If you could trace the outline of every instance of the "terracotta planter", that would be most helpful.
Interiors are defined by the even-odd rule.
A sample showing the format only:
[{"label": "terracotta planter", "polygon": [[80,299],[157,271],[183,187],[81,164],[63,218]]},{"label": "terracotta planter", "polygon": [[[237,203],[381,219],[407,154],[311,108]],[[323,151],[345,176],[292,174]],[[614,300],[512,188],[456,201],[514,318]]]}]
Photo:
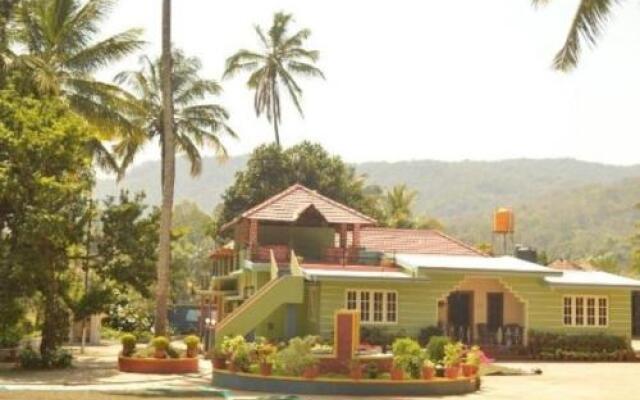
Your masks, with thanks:
[{"label": "terracotta planter", "polygon": [[404,372],[401,368],[397,368],[393,367],[390,371],[390,375],[392,380],[403,380],[404,378]]},{"label": "terracotta planter", "polygon": [[318,366],[314,365],[312,366],[306,367],[303,372],[303,377],[306,379],[315,379],[319,374]]},{"label": "terracotta planter", "polygon": [[194,373],[198,372],[198,359],[196,358],[161,359],[155,358],[132,358],[119,356],[118,361],[118,366],[120,371],[125,372],[164,374]]},{"label": "terracotta planter", "polygon": [[262,363],[260,363],[260,374],[263,376],[268,376],[272,375],[273,364],[264,362]]},{"label": "terracotta planter", "polygon": [[478,367],[474,365],[463,364],[462,368],[462,372],[465,377],[470,377],[476,375],[478,370]]},{"label": "terracotta planter", "polygon": [[424,380],[432,380],[435,375],[435,368],[431,367],[423,367],[422,370],[422,376]]},{"label": "terracotta planter", "polygon": [[214,356],[213,359],[213,368],[216,369],[225,369],[227,368],[226,363],[226,357],[222,356]]},{"label": "terracotta planter", "polygon": [[445,377],[449,379],[454,379],[458,378],[460,372],[460,368],[457,366],[453,367],[446,367],[445,370]]},{"label": "terracotta planter", "polygon": [[196,348],[187,348],[186,355],[186,357],[191,358],[196,358],[198,355],[198,349]]},{"label": "terracotta planter", "polygon": [[354,380],[359,380],[363,378],[362,366],[358,364],[359,365],[355,365],[351,366],[350,371],[350,378]]},{"label": "terracotta planter", "polygon": [[167,356],[166,351],[162,349],[156,349],[154,353],[154,358],[159,359],[165,359]]}]

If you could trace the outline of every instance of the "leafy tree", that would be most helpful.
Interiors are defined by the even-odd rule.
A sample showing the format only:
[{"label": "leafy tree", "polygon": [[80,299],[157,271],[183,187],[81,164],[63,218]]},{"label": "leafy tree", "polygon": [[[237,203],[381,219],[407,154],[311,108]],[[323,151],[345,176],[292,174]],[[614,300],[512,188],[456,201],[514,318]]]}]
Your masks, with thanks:
[{"label": "leafy tree", "polygon": [[120,60],[141,48],[143,43],[140,39],[141,30],[132,29],[98,40],[99,24],[106,18],[115,0],[23,0],[17,5],[15,27],[11,34],[15,42],[11,59],[12,68],[22,71],[18,85],[24,92],[38,95],[61,97],[79,114],[102,133],[87,144],[94,152],[96,160],[101,167],[116,171],[118,167],[112,155],[99,139],[112,139],[135,131],[136,127],[127,119],[127,114],[137,107],[135,101],[118,86],[95,79],[93,74],[100,69]]},{"label": "leafy tree", "polygon": [[599,270],[611,273],[619,273],[620,271],[618,256],[611,252],[605,252],[591,257],[587,259],[588,262]]},{"label": "leafy tree", "polygon": [[62,343],[68,330],[68,310],[62,298],[68,287],[64,276],[69,266],[69,248],[79,243],[82,239],[89,194],[93,180],[91,165],[91,155],[87,150],[87,143],[96,137],[83,120],[74,115],[64,104],[54,99],[37,100],[20,96],[16,93],[5,91],[0,94],[0,230],[2,234],[2,245],[8,253],[7,261],[3,268],[10,276],[14,285],[19,285],[25,297],[39,292],[43,299],[43,316],[42,339],[40,348],[42,355],[49,354]]},{"label": "leafy tree", "polygon": [[[580,0],[568,33],[563,45],[554,58],[553,65],[556,70],[569,71],[577,66],[584,44],[594,46],[603,30],[605,24],[609,18],[612,8],[616,2],[615,0]],[[533,0],[534,6],[544,6],[552,0]]]},{"label": "leafy tree", "polygon": [[364,179],[356,175],[355,170],[343,162],[339,156],[331,156],[318,144],[304,142],[283,151],[277,144],[259,146],[253,152],[244,169],[236,173],[235,182],[223,193],[223,203],[218,222],[220,226],[231,220],[242,212],[260,203],[296,183],[304,185],[328,197],[375,217],[380,216],[375,203],[364,192]]},{"label": "leafy tree", "polygon": [[[227,124],[229,113],[221,105],[205,102],[210,97],[220,94],[223,88],[215,81],[200,77],[201,62],[198,58],[185,56],[181,50],[173,50],[173,90],[176,150],[186,154],[190,162],[192,175],[200,174],[202,167],[200,148],[206,145],[211,146],[221,157],[226,157],[226,150],[220,139],[221,135],[237,136]],[[159,139],[161,146],[163,137],[162,118],[162,97],[160,92],[161,82],[160,76],[161,66],[161,59],[153,61],[145,56],[141,59],[142,68],[137,71],[126,71],[117,75],[116,82],[128,85],[137,96],[142,106],[134,117],[134,123],[138,124],[144,134],[125,136],[116,147],[116,151],[123,159],[121,168],[126,169],[145,145],[154,139]]]},{"label": "leafy tree", "polygon": [[405,184],[394,186],[394,187],[388,190],[383,198],[383,208],[385,215],[387,225],[391,227],[400,228],[412,228],[414,225],[412,210],[417,193],[417,192],[408,188]]},{"label": "leafy tree", "polygon": [[226,60],[224,77],[230,77],[245,71],[251,73],[247,82],[248,88],[254,92],[254,108],[258,117],[265,113],[268,121],[273,123],[276,144],[280,146],[279,127],[281,120],[281,106],[280,101],[282,85],[300,114],[304,115],[300,101],[303,91],[295,80],[295,76],[316,77],[324,78],[322,71],[314,65],[319,59],[319,51],[304,49],[304,43],[312,33],[309,29],[302,29],[291,35],[287,32],[292,21],[292,15],[279,12],[274,15],[272,24],[266,35],[261,27],[256,25],[255,29],[263,49],[258,51],[240,50]]}]

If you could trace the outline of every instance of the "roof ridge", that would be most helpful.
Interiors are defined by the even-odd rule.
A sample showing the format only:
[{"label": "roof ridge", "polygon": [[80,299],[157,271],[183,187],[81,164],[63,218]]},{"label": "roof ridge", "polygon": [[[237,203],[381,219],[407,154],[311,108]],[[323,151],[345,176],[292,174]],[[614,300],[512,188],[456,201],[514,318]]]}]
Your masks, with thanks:
[{"label": "roof ridge", "polygon": [[321,198],[326,201],[327,201],[333,205],[355,214],[362,218],[366,219],[374,223],[378,222],[373,218],[354,209],[328,197],[322,194],[316,190],[313,190],[301,184],[297,183],[296,185],[301,189]]},{"label": "roof ridge", "polygon": [[253,207],[243,212],[240,216],[244,218],[248,218],[250,214],[253,214],[259,211],[278,200],[294,191],[296,189],[303,186],[298,183],[295,183],[279,193],[274,195]]},{"label": "roof ridge", "polygon": [[461,240],[448,235],[437,229],[432,229],[432,231],[439,235],[460,245],[474,252],[479,255],[487,257],[489,255],[472,246],[462,241]]}]

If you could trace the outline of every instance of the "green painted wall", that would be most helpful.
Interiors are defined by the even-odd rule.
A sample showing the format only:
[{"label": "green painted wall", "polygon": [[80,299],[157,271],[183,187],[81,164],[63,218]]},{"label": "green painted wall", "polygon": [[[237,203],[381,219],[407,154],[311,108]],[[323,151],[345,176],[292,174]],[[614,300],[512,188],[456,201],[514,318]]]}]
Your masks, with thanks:
[{"label": "green painted wall", "polygon": [[258,232],[258,242],[263,245],[276,244],[283,244],[292,245],[297,255],[310,258],[320,258],[323,254],[324,249],[334,246],[334,242],[335,232],[333,228],[326,227],[308,227],[286,226],[267,226],[260,225]]}]

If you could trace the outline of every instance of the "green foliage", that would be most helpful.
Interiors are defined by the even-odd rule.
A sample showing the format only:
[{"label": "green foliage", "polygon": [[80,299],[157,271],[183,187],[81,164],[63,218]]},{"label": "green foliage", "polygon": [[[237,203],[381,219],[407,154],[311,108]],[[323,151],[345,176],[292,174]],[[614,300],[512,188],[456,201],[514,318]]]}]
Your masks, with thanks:
[{"label": "green foliage", "polygon": [[365,370],[366,378],[369,379],[377,379],[379,375],[380,371],[379,370],[378,364],[374,362],[371,362],[367,363],[364,370]]},{"label": "green foliage", "polygon": [[479,346],[472,346],[471,348],[466,354],[465,360],[465,364],[474,366],[478,367],[480,365],[481,361],[481,357],[482,353]]},{"label": "green foliage", "polygon": [[157,336],[151,340],[150,344],[154,349],[159,350],[167,350],[170,344],[170,342],[168,338],[163,336]]},{"label": "green foliage", "polygon": [[234,336],[225,336],[221,344],[221,349],[227,356],[231,356],[235,353],[237,349],[246,345],[246,341],[244,337],[240,335]]},{"label": "green foliage", "polygon": [[175,348],[173,346],[169,345],[165,350],[168,357],[174,359],[180,358],[180,352]]},{"label": "green foliage", "polygon": [[414,378],[419,378],[421,373],[421,369],[425,355],[418,342],[410,338],[398,338],[393,343],[392,347],[394,364],[409,374]]},{"label": "green foliage", "polygon": [[187,348],[189,349],[196,350],[200,343],[200,340],[198,336],[192,335],[190,335],[185,337],[184,342]]},{"label": "green foliage", "polygon": [[418,341],[421,346],[427,346],[433,336],[442,336],[444,333],[441,327],[435,326],[430,326],[425,328],[421,329],[418,335]]},{"label": "green foliage", "polygon": [[447,367],[455,366],[460,364],[463,353],[463,345],[459,341],[455,343],[449,343],[445,345],[444,349],[444,353],[443,364]]},{"label": "green foliage", "polygon": [[69,351],[62,349],[58,349],[45,352],[41,354],[37,352],[30,347],[27,347],[20,351],[18,358],[18,362],[21,368],[29,370],[44,369],[62,369],[72,367],[72,355]]},{"label": "green foliage", "polygon": [[[319,53],[314,50],[308,50],[302,47],[311,34],[310,30],[303,29],[291,35],[287,32],[293,19],[292,15],[279,12],[274,14],[272,25],[265,36],[261,26],[255,27],[262,49],[257,52],[242,49],[227,59],[224,76],[229,77],[242,72],[251,72],[247,84],[248,88],[254,91],[254,106],[257,116],[265,113],[269,122],[273,121],[276,145],[280,146],[278,126],[281,121],[281,115],[280,92],[286,92],[301,115],[302,111],[300,101],[302,90],[294,78],[296,76],[324,78],[323,72],[314,65],[318,61]],[[284,91],[279,85],[284,85]]]},{"label": "green foliage", "polygon": [[0,349],[3,349],[17,347],[21,340],[23,336],[23,330],[21,326],[17,324],[5,327],[0,332]]},{"label": "green foliage", "polygon": [[606,352],[625,351],[630,350],[630,342],[624,337],[599,333],[595,334],[566,334],[536,331],[530,331],[528,338],[528,345],[530,354],[537,355],[546,352],[555,352],[559,350],[573,352],[583,352],[602,351]]},{"label": "green foliage", "polygon": [[432,336],[429,341],[426,347],[426,353],[428,358],[435,363],[442,363],[445,355],[444,347],[451,342],[449,338],[445,336]]},{"label": "green foliage", "polygon": [[244,372],[248,372],[251,365],[253,349],[253,347],[251,343],[244,342],[237,345],[231,355],[230,359],[230,363],[239,371]]},{"label": "green foliage", "polygon": [[382,346],[390,346],[394,340],[394,336],[386,330],[380,327],[374,327],[361,327],[361,342],[366,343],[371,345]]},{"label": "green foliage", "polygon": [[328,197],[372,216],[377,217],[376,204],[363,193],[363,180],[355,174],[354,169],[343,162],[340,157],[330,155],[318,144],[304,142],[283,151],[277,145],[262,145],[254,150],[245,169],[236,173],[235,182],[223,194],[223,205],[219,221],[220,225],[230,221],[242,212],[260,203],[294,184],[299,183]]},{"label": "green foliage", "polygon": [[317,337],[311,336],[307,336],[303,338],[296,337],[289,340],[288,345],[277,353],[276,358],[276,365],[283,371],[285,375],[294,376],[301,376],[305,369],[316,364],[317,360],[313,355],[311,350],[317,341]]},{"label": "green foliage", "polygon": [[276,354],[278,350],[276,346],[268,342],[264,337],[261,337],[256,339],[255,345],[255,349],[256,359],[258,363],[273,364],[275,361]]},{"label": "green foliage", "polygon": [[116,288],[116,300],[109,309],[105,323],[112,328],[120,331],[133,333],[142,341],[144,336],[148,336],[153,322],[153,302],[148,299],[142,298],[139,293],[133,292],[121,292]]},{"label": "green foliage", "polygon": [[126,357],[130,357],[135,353],[136,349],[137,339],[135,335],[131,334],[125,334],[121,337],[122,351],[122,355]]}]

